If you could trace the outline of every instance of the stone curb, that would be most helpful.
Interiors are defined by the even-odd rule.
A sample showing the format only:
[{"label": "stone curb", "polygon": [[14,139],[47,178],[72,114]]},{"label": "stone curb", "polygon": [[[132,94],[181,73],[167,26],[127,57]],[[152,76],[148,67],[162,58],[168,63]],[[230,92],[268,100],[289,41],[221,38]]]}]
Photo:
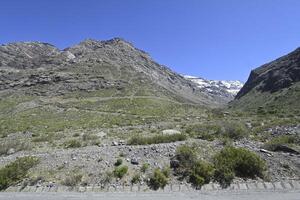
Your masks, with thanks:
[{"label": "stone curb", "polygon": [[[207,192],[212,191],[259,191],[272,190],[276,191],[281,190],[300,190],[300,180],[288,180],[290,181],[267,182],[245,183],[239,183],[231,184],[228,188],[222,189],[219,184],[213,183],[207,184],[203,186],[200,190],[196,190],[189,185],[181,184],[183,185],[175,185],[171,184],[166,186],[163,190],[158,190],[158,192],[180,192],[187,193],[191,191]],[[96,192],[94,193],[101,192],[147,192],[152,191],[145,185],[134,185],[132,186],[110,186],[103,188],[99,186],[90,186],[82,187],[84,186],[72,187],[62,186],[46,187],[28,186],[23,188],[20,186],[10,187],[4,192],[77,192],[81,193]]]}]

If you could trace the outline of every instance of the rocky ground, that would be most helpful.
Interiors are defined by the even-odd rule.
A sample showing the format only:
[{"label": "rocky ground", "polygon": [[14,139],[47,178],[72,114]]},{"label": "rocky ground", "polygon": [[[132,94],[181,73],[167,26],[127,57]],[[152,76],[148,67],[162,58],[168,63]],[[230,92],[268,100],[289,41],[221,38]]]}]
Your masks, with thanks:
[{"label": "rocky ground", "polygon": [[[222,141],[217,140],[209,141],[198,139],[189,139],[185,141],[171,143],[147,145],[140,145],[134,146],[126,144],[126,140],[118,140],[108,137],[103,134],[101,138],[101,143],[96,145],[89,145],[85,147],[67,149],[56,147],[51,149],[41,145],[30,150],[15,152],[11,148],[8,156],[0,156],[0,164],[3,166],[13,161],[18,157],[27,156],[35,156],[40,158],[40,162],[30,173],[30,178],[19,183],[19,185],[35,185],[39,186],[58,185],[62,185],[66,177],[71,177],[75,174],[82,175],[81,185],[96,185],[100,186],[104,184],[104,180],[107,172],[111,172],[114,168],[114,165],[118,158],[123,159],[123,164],[129,167],[128,173],[123,179],[112,178],[108,184],[112,186],[131,185],[130,181],[135,174],[140,174],[142,178],[141,184],[144,186],[148,176],[155,168],[163,168],[169,166],[170,160],[175,154],[176,148],[181,145],[186,143],[191,144],[196,144],[199,150],[201,158],[206,160],[210,160],[213,154],[223,148]],[[234,142],[233,146],[246,148],[257,153],[267,162],[268,170],[268,181],[296,180],[300,179],[300,154],[284,152],[273,152],[262,149],[263,143],[253,140],[245,139]],[[295,132],[299,131],[299,125],[292,127],[277,127],[267,131],[274,131],[274,134],[281,134],[285,131],[291,132],[291,130]],[[244,180],[236,178],[234,183],[253,182],[259,182],[262,180]],[[170,180],[170,184],[179,184],[186,183],[179,180],[172,176]],[[149,164],[149,168],[142,172],[142,167],[145,163]]]}]

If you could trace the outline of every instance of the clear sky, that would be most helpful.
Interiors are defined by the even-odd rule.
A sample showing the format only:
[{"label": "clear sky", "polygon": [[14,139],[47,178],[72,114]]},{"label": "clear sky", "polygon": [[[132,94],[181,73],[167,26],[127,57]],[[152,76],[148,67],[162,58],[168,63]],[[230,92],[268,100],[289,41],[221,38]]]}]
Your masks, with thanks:
[{"label": "clear sky", "polygon": [[250,70],[289,52],[300,46],[300,0],[0,0],[0,44],[18,41],[41,41],[51,43],[62,49],[75,44],[86,38],[104,40],[116,37],[121,37],[131,42],[137,47],[146,51],[157,61],[180,73],[200,76],[210,79],[241,80],[245,81],[249,74]]}]

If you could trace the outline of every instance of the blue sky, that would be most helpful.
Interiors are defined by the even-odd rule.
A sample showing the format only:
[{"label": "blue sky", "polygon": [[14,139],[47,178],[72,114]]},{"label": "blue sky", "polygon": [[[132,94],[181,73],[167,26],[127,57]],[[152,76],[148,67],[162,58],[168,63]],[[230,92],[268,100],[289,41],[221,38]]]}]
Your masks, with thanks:
[{"label": "blue sky", "polygon": [[300,0],[294,0],[104,0],[2,0],[0,4],[0,44],[17,41],[40,41],[52,43],[62,49],[75,44],[86,38],[91,38],[103,40],[115,37],[121,37],[135,44],[135,46],[148,52],[157,61],[180,73],[195,75],[211,79],[236,79],[245,81],[249,74],[250,70],[287,53],[300,46]]}]

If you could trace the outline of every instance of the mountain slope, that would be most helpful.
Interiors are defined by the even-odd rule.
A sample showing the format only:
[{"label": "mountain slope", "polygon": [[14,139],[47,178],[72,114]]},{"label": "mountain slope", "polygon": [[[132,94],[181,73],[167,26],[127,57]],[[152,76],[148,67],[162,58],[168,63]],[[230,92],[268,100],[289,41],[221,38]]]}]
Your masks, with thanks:
[{"label": "mountain slope", "polygon": [[226,102],[223,98],[208,93],[198,88],[196,84],[152,60],[148,54],[136,48],[131,44],[119,38],[106,41],[86,40],[72,47],[61,50],[47,43],[35,42],[19,42],[0,46],[0,134],[8,134],[18,132],[51,133],[81,130],[90,130],[106,128],[155,124],[159,122],[170,122],[189,116],[193,118],[205,113],[206,109],[221,106]]},{"label": "mountain slope", "polygon": [[300,103],[299,105],[300,97],[300,47],[294,51],[285,56],[284,56],[262,66],[252,71],[247,81],[243,87],[237,95],[235,100],[232,104],[233,107],[251,110],[260,109],[265,109],[271,112],[292,112],[299,113],[300,109]]},{"label": "mountain slope", "polygon": [[[153,61],[147,53],[137,49],[127,42],[118,38],[107,41],[86,40],[75,46],[61,51],[51,45],[44,43],[17,43],[5,45],[0,47],[0,64],[1,68],[0,85],[0,90],[12,89],[23,90],[30,93],[32,92],[49,95],[64,94],[71,91],[82,90],[91,91],[106,88],[116,88],[120,90],[126,90],[131,89],[136,93],[142,90],[147,91],[151,90],[152,95],[160,94],[182,102],[191,103],[199,103],[203,105],[217,106],[218,102],[213,97],[198,90],[196,86],[179,75]],[[142,87],[137,89],[136,87]]]}]

